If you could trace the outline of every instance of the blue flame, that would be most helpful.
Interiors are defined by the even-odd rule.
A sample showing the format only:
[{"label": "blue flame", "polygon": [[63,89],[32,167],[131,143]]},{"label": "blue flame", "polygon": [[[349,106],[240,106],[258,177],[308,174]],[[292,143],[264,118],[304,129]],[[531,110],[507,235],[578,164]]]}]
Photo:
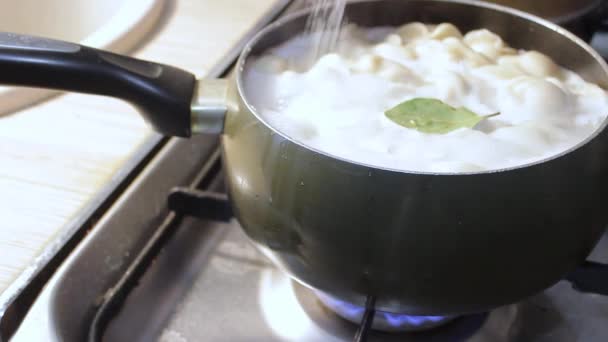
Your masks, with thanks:
[{"label": "blue flame", "polygon": [[[449,316],[418,316],[377,311],[375,316],[383,319],[391,326],[395,328],[413,328],[431,325],[436,325],[450,320],[453,318]],[[361,318],[365,311],[365,308],[349,303],[321,293],[318,293],[319,296],[326,305],[346,318],[356,322]]]},{"label": "blue flame", "polygon": [[324,295],[323,298],[324,300],[330,307],[339,312],[346,315],[351,318],[356,318],[362,316],[366,310],[364,308],[350,303],[339,300],[329,296]]},{"label": "blue flame", "polygon": [[386,320],[389,324],[395,327],[398,327],[406,325],[415,327],[425,325],[429,323],[438,323],[444,321],[448,319],[448,317],[442,316],[417,316],[400,314],[396,314],[385,312],[381,312],[381,314]]}]

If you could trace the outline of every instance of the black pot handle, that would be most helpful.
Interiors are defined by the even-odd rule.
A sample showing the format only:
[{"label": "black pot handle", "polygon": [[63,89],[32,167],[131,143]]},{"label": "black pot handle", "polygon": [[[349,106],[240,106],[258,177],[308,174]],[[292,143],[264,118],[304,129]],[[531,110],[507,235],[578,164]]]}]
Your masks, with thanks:
[{"label": "black pot handle", "polygon": [[187,137],[191,135],[191,107],[196,81],[194,75],[178,68],[146,61],[66,42],[11,33],[0,32],[0,84],[54,89],[115,97],[126,101],[134,105],[155,130],[164,135]]}]

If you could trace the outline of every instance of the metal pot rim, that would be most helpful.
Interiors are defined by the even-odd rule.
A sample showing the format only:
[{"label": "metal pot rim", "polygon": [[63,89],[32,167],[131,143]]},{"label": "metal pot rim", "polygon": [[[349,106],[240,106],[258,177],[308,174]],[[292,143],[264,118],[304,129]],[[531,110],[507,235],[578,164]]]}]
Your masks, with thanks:
[{"label": "metal pot rim", "polygon": [[[256,117],[259,122],[263,123],[266,127],[290,142],[308,150],[339,161],[368,168],[390,172],[409,174],[439,176],[466,176],[509,172],[539,165],[561,158],[579,149],[593,140],[608,127],[608,118],[606,118],[596,130],[581,142],[570,148],[557,154],[532,162],[505,168],[471,172],[433,172],[415,171],[384,167],[364,163],[337,156],[302,143],[275,128],[264,119],[249,102],[245,92],[243,74],[248,60],[254,47],[268,34],[278,29],[282,26],[299,18],[309,15],[310,9],[303,9],[288,15],[264,28],[249,41],[242,52],[236,64],[237,69],[236,80],[237,91],[247,109]],[[608,64],[594,49],[576,35],[546,19],[520,10],[497,4],[476,0],[424,0],[442,3],[454,3],[468,6],[485,8],[525,19],[546,27],[558,33],[565,39],[569,39],[581,47],[597,61],[608,78]],[[353,3],[383,1],[383,0],[348,0],[348,5]],[[406,0],[410,1],[420,1],[418,0]]]}]

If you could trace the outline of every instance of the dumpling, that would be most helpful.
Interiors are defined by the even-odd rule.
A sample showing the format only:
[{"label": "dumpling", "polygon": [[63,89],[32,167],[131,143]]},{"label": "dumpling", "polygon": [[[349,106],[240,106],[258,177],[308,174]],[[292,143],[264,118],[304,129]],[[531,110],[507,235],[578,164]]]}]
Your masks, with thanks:
[{"label": "dumpling", "polygon": [[541,53],[536,51],[529,51],[519,55],[511,56],[505,56],[498,59],[498,64],[513,66],[519,68],[530,76],[539,77],[559,77],[560,68],[548,57]]},{"label": "dumpling", "polygon": [[443,42],[446,47],[448,52],[453,59],[459,61],[463,61],[474,67],[478,67],[490,64],[490,61],[486,57],[479,53],[473,50],[468,46],[464,44],[462,40],[456,38],[450,37],[451,38],[446,38]]},{"label": "dumpling", "polygon": [[431,39],[436,39],[440,40],[451,37],[459,39],[462,39],[462,34],[458,28],[452,24],[448,23],[442,23],[435,27],[430,34]]},{"label": "dumpling", "polygon": [[464,36],[464,42],[473,50],[483,55],[492,60],[494,60],[503,55],[514,54],[515,50],[506,46],[501,38],[497,35],[486,29],[477,30],[471,31]]},{"label": "dumpling", "polygon": [[414,41],[414,40],[428,37],[430,33],[428,27],[424,24],[417,22],[413,22],[415,23],[410,23],[402,26],[397,30],[397,34],[401,37],[404,43],[408,43]]},{"label": "dumpling", "polygon": [[515,79],[509,83],[499,100],[505,107],[509,109],[508,113],[509,119],[516,123],[531,120],[539,120],[562,119],[568,111],[570,103],[568,94],[561,88],[552,82],[539,78],[524,76]]}]

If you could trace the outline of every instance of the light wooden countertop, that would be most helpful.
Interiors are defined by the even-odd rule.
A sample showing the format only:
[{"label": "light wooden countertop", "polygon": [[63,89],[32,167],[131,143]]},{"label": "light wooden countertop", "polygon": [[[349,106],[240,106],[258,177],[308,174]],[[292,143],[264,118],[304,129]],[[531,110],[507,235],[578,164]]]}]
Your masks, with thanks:
[{"label": "light wooden countertop", "polygon": [[[0,294],[38,257],[48,243],[59,234],[69,221],[77,217],[83,208],[118,172],[152,133],[130,105],[113,99],[75,94],[67,94],[0,119]],[[234,45],[281,0],[168,0],[159,27],[135,56],[181,67],[201,76],[223,59]]]}]

